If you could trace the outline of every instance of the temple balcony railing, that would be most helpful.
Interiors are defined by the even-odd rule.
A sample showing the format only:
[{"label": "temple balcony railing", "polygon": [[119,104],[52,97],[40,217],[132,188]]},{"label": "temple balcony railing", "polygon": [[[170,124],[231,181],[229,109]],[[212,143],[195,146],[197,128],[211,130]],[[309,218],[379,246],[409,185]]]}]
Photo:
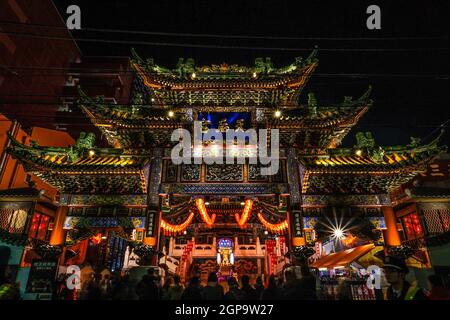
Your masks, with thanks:
[{"label": "temple balcony railing", "polygon": [[192,255],[194,257],[214,257],[214,259],[217,255],[217,250],[215,245],[213,244],[205,244],[203,245],[199,244],[195,244],[193,248]]},{"label": "temple balcony railing", "polygon": [[173,257],[167,256],[163,256],[165,257],[161,257],[159,263],[162,264],[166,264],[170,272],[175,273],[180,264],[180,260]]},{"label": "temple balcony railing", "polygon": [[234,256],[237,258],[254,257],[264,257],[264,252],[261,248],[261,247],[258,243],[254,245],[236,245],[234,252]]},{"label": "temple balcony railing", "polygon": [[182,256],[183,253],[186,246],[186,244],[178,244],[172,243],[174,244],[170,246],[169,253],[170,256],[174,256],[177,257]]},{"label": "temple balcony railing", "polygon": [[[260,244],[259,239],[253,244],[240,244],[236,237],[233,251],[235,258],[258,257],[265,257],[265,246]],[[214,238],[212,244],[206,244],[194,243],[192,250],[192,257],[217,257],[217,240],[218,239]],[[169,256],[177,257],[182,256],[184,250],[187,244],[176,244],[172,238],[169,245]]]}]

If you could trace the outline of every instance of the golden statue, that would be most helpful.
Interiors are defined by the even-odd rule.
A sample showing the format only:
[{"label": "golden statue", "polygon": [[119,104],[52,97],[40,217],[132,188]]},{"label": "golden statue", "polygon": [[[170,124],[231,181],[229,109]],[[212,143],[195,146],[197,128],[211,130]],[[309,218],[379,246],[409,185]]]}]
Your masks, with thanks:
[{"label": "golden statue", "polygon": [[218,128],[220,132],[227,132],[225,131],[229,130],[229,126],[227,122],[227,119],[225,118],[219,121],[219,126]]},{"label": "golden statue", "polygon": [[202,121],[202,132],[205,133],[209,130],[209,125],[210,127],[211,122],[205,118]]},{"label": "golden statue", "polygon": [[244,119],[239,119],[236,121],[235,130],[238,131],[244,131]]}]

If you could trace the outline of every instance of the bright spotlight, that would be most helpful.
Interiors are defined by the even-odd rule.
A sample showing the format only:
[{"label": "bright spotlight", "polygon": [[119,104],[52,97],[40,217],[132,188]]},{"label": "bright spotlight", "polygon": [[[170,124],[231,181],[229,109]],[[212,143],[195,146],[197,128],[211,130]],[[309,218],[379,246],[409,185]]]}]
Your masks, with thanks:
[{"label": "bright spotlight", "polygon": [[333,232],[333,234],[336,238],[340,239],[344,236],[344,232],[342,230],[338,228],[339,229],[335,229]]}]

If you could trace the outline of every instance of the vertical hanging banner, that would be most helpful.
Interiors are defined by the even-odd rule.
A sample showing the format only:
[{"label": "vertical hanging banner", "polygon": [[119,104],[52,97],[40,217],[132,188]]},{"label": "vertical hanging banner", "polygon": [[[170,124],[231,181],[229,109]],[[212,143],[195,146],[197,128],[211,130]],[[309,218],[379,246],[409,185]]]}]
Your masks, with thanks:
[{"label": "vertical hanging banner", "polygon": [[290,218],[291,224],[291,230],[293,237],[301,237],[303,236],[302,217],[302,211],[300,210],[291,210],[291,220]]},{"label": "vertical hanging banner", "polygon": [[160,213],[156,210],[148,209],[147,214],[147,218],[146,233],[146,237],[156,237],[157,234],[156,231],[157,218],[159,214]]},{"label": "vertical hanging banner", "polygon": [[151,237],[155,238],[158,237],[159,231],[159,211],[160,205],[159,200],[159,187],[161,182],[162,164],[162,160],[163,150],[159,148],[155,148],[153,152],[154,159],[152,160],[151,165],[149,172],[148,202],[147,216],[146,227],[146,237]]}]

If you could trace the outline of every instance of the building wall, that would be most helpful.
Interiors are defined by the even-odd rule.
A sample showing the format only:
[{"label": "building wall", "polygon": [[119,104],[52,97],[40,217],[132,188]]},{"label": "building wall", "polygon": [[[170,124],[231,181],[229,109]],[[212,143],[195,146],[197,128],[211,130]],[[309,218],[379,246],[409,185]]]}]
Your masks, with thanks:
[{"label": "building wall", "polygon": [[[20,188],[28,186],[26,181],[27,175],[22,165],[6,153],[9,141],[7,135],[8,131],[12,133],[16,140],[29,144],[31,140],[35,141],[42,146],[47,146],[66,147],[75,144],[75,140],[66,132],[37,127],[31,128],[31,135],[24,131],[19,124],[0,114],[0,189]],[[32,180],[36,183],[36,188],[40,189],[44,189],[46,195],[52,199],[57,195],[57,190],[40,180],[39,178],[32,176]]]},{"label": "building wall", "polygon": [[[27,187],[27,174],[22,165],[5,152],[9,144],[9,140],[7,136],[7,132],[11,132],[18,141],[29,144],[32,139],[42,146],[54,146],[65,147],[75,144],[74,140],[68,133],[44,128],[35,127],[31,129],[31,135],[23,130],[18,122],[12,121],[0,113],[0,190],[6,189]],[[20,266],[24,250],[24,246],[14,246],[0,242],[0,246],[7,246],[10,250],[10,255],[7,264],[11,268],[16,268]],[[45,190],[44,194],[51,199],[55,199],[57,193],[56,189],[37,178],[31,175],[31,179],[36,183],[36,188]],[[21,294],[24,294],[29,272],[29,267],[19,267],[16,276],[16,281],[20,282]],[[37,203],[36,209],[48,215],[54,217],[57,213]]]},{"label": "building wall", "polygon": [[[0,20],[10,22],[1,25],[0,30],[7,33],[0,33],[0,65],[6,66],[0,69],[0,112],[4,113],[11,119],[17,119],[25,127],[37,124],[41,126],[52,128],[57,108],[60,101],[59,96],[65,83],[66,77],[64,71],[60,68],[66,68],[70,63],[79,60],[81,53],[74,41],[60,40],[31,36],[18,35],[17,33],[56,37],[71,38],[70,33],[65,28],[65,24],[51,0],[32,1],[28,0],[3,0],[1,5]],[[49,26],[55,26],[55,28],[33,26],[37,24]]]},{"label": "building wall", "polygon": [[[10,119],[17,120],[25,129],[36,125],[47,128],[67,130],[72,136],[77,137],[81,131],[92,131],[96,133],[100,145],[106,146],[106,141],[102,142],[100,133],[74,103],[79,97],[77,89],[78,84],[90,96],[103,95],[108,102],[129,103],[133,80],[129,57],[84,57],[65,25],[65,21],[51,0],[32,1],[28,0],[3,0],[1,5],[0,20],[11,22],[3,24],[0,28],[0,44],[0,111]],[[25,36],[16,34],[32,34],[35,36]],[[43,25],[51,27],[39,27],[35,25]],[[54,38],[66,38],[63,40]]]},{"label": "building wall", "polygon": [[[450,209],[450,202],[442,195],[450,193],[445,191],[450,187],[450,154],[443,154],[430,164],[425,172],[418,175],[408,183],[402,186],[391,195],[391,198],[399,203],[396,210],[397,218],[406,213],[416,213],[421,220],[421,224],[425,232],[424,237],[428,237],[426,230],[433,232],[437,226],[428,226],[424,223],[431,220],[425,218],[424,214],[429,214],[433,212],[424,213],[424,210],[428,210],[433,211]],[[423,250],[427,251],[430,262],[428,266],[418,267],[410,267],[411,271],[408,275],[407,279],[411,281],[416,281],[420,287],[428,289],[427,276],[431,274],[438,273],[438,269],[450,270],[450,243],[438,246],[429,246],[423,245]],[[429,190],[435,190],[435,194],[430,194],[429,196],[418,198],[412,198],[404,191],[412,190],[413,195],[415,187],[419,187],[429,188]],[[433,222],[438,224],[438,219]]]}]

